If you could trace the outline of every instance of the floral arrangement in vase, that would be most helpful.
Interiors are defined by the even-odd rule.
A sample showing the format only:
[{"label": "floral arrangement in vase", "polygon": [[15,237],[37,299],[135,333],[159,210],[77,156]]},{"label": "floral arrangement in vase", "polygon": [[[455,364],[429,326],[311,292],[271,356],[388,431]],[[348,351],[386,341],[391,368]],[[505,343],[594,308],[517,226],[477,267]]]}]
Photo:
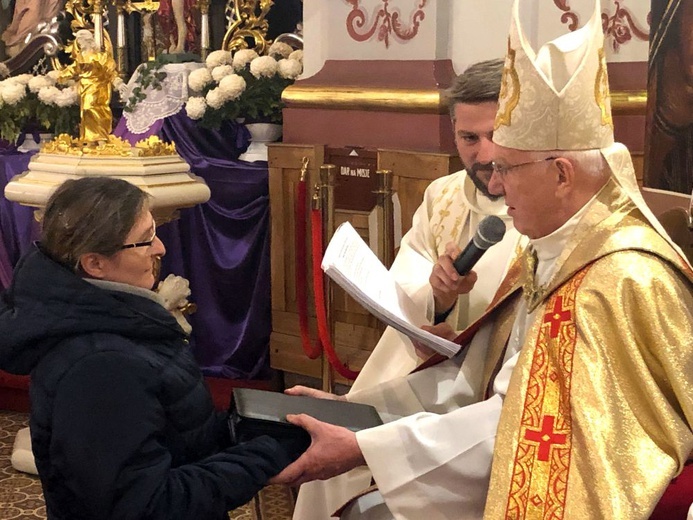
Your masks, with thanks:
[{"label": "floral arrangement in vase", "polygon": [[45,74],[24,74],[8,77],[0,82],[0,138],[14,143],[22,132],[51,132],[57,134],[64,133],[76,135],[80,117],[79,98],[74,82],[69,82],[64,85],[57,83],[59,71],[50,71]]},{"label": "floral arrangement in vase", "polygon": [[303,50],[293,50],[288,44],[278,42],[271,45],[266,56],[260,56],[253,50],[244,49],[233,53],[226,51],[214,51],[206,58],[205,67],[192,71],[187,79],[190,95],[185,106],[188,116],[204,127],[218,129],[223,121],[242,118],[247,122],[265,122],[281,124],[283,104],[281,98],[283,90],[294,82],[302,72]]}]

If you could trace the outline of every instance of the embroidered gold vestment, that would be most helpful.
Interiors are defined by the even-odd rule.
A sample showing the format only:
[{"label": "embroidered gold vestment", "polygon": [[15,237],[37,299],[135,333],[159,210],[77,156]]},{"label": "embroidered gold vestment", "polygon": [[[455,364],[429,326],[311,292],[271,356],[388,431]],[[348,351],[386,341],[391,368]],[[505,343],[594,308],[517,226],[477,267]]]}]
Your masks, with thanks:
[{"label": "embroidered gold vestment", "polygon": [[[693,448],[693,272],[611,180],[577,227],[574,238],[559,259],[555,276],[529,303],[529,310],[537,309],[536,317],[527,335],[505,399],[495,444],[491,480],[484,519],[647,519],[665,489],[680,470]],[[508,294],[523,283],[518,281]]]}]

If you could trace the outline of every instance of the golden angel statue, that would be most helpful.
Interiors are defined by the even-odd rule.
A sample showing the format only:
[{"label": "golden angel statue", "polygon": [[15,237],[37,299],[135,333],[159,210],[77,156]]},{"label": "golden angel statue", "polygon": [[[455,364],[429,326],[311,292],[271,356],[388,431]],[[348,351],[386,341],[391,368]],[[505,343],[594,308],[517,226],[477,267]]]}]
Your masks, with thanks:
[{"label": "golden angel statue", "polygon": [[112,86],[116,88],[122,97],[125,91],[125,83],[117,74],[115,61],[110,54],[101,50],[97,44],[91,31],[84,29],[75,32],[75,42],[72,55],[74,62],[61,71],[60,78],[63,82],[72,79],[77,81],[80,104],[80,140],[90,142],[107,141],[112,129],[112,113],[110,108],[111,92]]}]

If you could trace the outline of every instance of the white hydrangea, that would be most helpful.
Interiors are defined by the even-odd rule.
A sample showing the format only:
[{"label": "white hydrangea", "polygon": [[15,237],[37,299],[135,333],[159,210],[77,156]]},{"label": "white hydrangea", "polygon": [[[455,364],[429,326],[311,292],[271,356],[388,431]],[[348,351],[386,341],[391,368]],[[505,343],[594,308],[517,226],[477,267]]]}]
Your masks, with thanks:
[{"label": "white hydrangea", "polygon": [[51,79],[45,76],[34,76],[29,80],[28,85],[29,90],[33,93],[39,92],[42,88],[51,86],[55,83]]},{"label": "white hydrangea", "polygon": [[61,90],[54,86],[49,86],[44,88],[43,88],[38,91],[38,98],[43,104],[53,105],[57,104],[57,100],[61,95]]},{"label": "white hydrangea", "polygon": [[194,70],[189,74],[188,79],[188,85],[191,90],[198,92],[202,91],[205,86],[213,81],[212,75],[207,68],[199,68]]},{"label": "white hydrangea", "polygon": [[46,77],[47,77],[52,81],[55,83],[59,80],[60,72],[56,70],[52,70],[48,72],[47,71]]},{"label": "white hydrangea", "polygon": [[301,74],[302,70],[302,66],[300,62],[295,60],[289,59],[281,59],[278,63],[278,72],[281,77],[287,79],[295,79]]},{"label": "white hydrangea", "polygon": [[14,82],[10,81],[5,83],[2,87],[2,97],[4,102],[9,105],[16,105],[20,101],[25,98],[26,94],[26,86],[22,83]]},{"label": "white hydrangea", "polygon": [[246,67],[253,60],[259,57],[258,53],[251,49],[243,49],[236,52],[233,56],[233,60],[232,64],[235,70],[240,70]]},{"label": "white hydrangea", "polygon": [[289,45],[285,43],[281,42],[274,42],[270,47],[267,54],[271,56],[279,56],[282,58],[287,58],[293,52],[293,48]]},{"label": "white hydrangea", "polygon": [[185,108],[187,114],[190,119],[197,120],[201,119],[204,115],[206,111],[207,105],[204,97],[198,96],[189,97],[186,103]]},{"label": "white hydrangea", "polygon": [[292,52],[288,57],[288,59],[293,60],[300,61],[298,62],[303,63],[303,59],[304,51],[300,49]]},{"label": "white hydrangea", "polygon": [[5,63],[0,62],[0,78],[2,78],[8,76],[9,76],[10,72],[9,68],[4,64]]},{"label": "white hydrangea", "polygon": [[29,73],[25,73],[20,75],[14,76],[10,79],[17,83],[24,85],[28,84],[31,79],[35,77],[34,75]]},{"label": "white hydrangea", "polygon": [[205,61],[206,66],[210,69],[223,65],[227,64],[231,64],[233,60],[232,54],[228,51],[222,50],[217,50],[210,53],[207,57]]},{"label": "white hydrangea", "polygon": [[221,79],[219,85],[219,89],[225,101],[236,99],[243,93],[246,87],[246,82],[242,77],[236,74],[230,74]]},{"label": "white hydrangea", "polygon": [[275,75],[277,71],[277,62],[272,56],[262,56],[253,60],[250,64],[250,71],[256,78],[265,77],[271,77]]},{"label": "white hydrangea", "polygon": [[213,68],[211,74],[213,79],[218,83],[226,76],[234,73],[234,68],[230,65],[221,65]]},{"label": "white hydrangea", "polygon": [[61,90],[56,98],[55,103],[58,107],[63,107],[76,106],[79,102],[79,97],[76,88],[66,88]]},{"label": "white hydrangea", "polygon": [[214,109],[219,109],[226,102],[220,88],[214,88],[208,92],[205,98],[208,105]]}]

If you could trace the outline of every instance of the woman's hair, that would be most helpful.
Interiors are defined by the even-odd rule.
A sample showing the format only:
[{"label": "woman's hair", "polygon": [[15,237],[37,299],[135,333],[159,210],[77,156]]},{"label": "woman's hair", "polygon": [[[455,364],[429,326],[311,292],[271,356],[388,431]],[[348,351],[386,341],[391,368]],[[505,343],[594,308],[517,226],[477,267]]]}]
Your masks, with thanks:
[{"label": "woman's hair", "polygon": [[99,253],[109,257],[119,251],[129,233],[142,213],[148,206],[148,195],[138,187],[124,180],[106,177],[89,177],[65,181],[54,193],[48,201],[44,212],[41,239],[42,250],[55,260],[73,270],[77,270],[79,258],[86,253]]}]

